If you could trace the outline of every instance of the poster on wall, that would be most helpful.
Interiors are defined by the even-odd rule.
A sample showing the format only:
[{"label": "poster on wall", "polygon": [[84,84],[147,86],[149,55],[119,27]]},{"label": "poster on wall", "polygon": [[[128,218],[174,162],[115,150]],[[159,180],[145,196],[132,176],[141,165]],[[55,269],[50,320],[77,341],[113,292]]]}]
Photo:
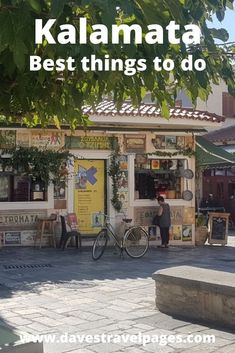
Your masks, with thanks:
[{"label": "poster on wall", "polygon": [[142,136],[137,135],[135,136],[125,136],[125,142],[126,152],[143,153],[145,152],[146,138],[146,136],[142,135]]},{"label": "poster on wall", "polygon": [[121,171],[125,170],[124,171],[128,170],[128,165],[127,156],[123,155],[122,154],[119,158],[120,168]]},{"label": "poster on wall", "polygon": [[123,155],[122,154],[119,158],[120,166],[120,176],[117,182],[118,192],[118,197],[122,204],[122,207],[121,212],[125,214],[127,217],[128,209],[128,165],[127,156]]},{"label": "poster on wall", "polygon": [[175,149],[176,147],[176,136],[167,136],[165,137],[166,145],[166,149]]},{"label": "poster on wall", "polygon": [[185,136],[185,148],[193,148],[193,141],[194,143],[193,138],[192,136]]},{"label": "poster on wall", "polygon": [[177,148],[183,149],[185,146],[185,140],[184,136],[177,136]]},{"label": "poster on wall", "polygon": [[126,190],[122,191],[118,191],[119,200],[122,202],[122,209],[121,211],[125,213],[126,214],[127,214],[128,206],[128,191]]},{"label": "poster on wall", "polygon": [[145,226],[149,226],[153,225],[153,219],[155,216],[157,212],[157,207],[135,207],[134,210],[134,219],[136,224],[138,225]]},{"label": "poster on wall", "polygon": [[182,228],[182,241],[192,241],[192,225],[183,225]]},{"label": "poster on wall", "polygon": [[171,206],[171,221],[172,225],[176,225],[183,224],[184,208],[185,207],[177,206]]},{"label": "poster on wall", "polygon": [[56,132],[52,131],[54,132],[33,132],[31,136],[31,142],[32,146],[38,147],[42,147],[55,148],[61,147],[62,141],[62,135],[60,132]]},{"label": "poster on wall", "polygon": [[123,191],[128,189],[128,172],[126,171],[122,171],[120,174],[120,176],[117,183],[118,189],[119,191]]},{"label": "poster on wall", "polygon": [[80,232],[84,234],[96,234],[100,230],[101,222],[98,216],[99,212],[104,213],[105,209],[105,160],[76,160],[74,164],[75,175],[74,196],[75,214],[76,212]]},{"label": "poster on wall", "polygon": [[174,240],[181,241],[182,239],[182,225],[173,225],[172,227],[171,225],[170,232],[170,240]]},{"label": "poster on wall", "polygon": [[185,207],[184,210],[183,223],[186,224],[194,224],[195,222],[195,208],[193,207]]},{"label": "poster on wall", "polygon": [[157,149],[165,149],[166,146],[165,141],[165,136],[163,135],[158,135],[153,139],[152,140],[153,146]]},{"label": "poster on wall", "polygon": [[4,243],[4,245],[21,245],[21,232],[13,231],[8,231],[10,232],[5,232]]},{"label": "poster on wall", "polygon": [[[37,233],[37,231],[35,230],[28,230],[24,231],[21,231],[21,245],[26,246],[33,246],[34,244],[34,240]],[[46,239],[43,238],[43,245]]]},{"label": "poster on wall", "polygon": [[156,170],[160,169],[160,160],[151,160],[151,168],[152,170]]}]

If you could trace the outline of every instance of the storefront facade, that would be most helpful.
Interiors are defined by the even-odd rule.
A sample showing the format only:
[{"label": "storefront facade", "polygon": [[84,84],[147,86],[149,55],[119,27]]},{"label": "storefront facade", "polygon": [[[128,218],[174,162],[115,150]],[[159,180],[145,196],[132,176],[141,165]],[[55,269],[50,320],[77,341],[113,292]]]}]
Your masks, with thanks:
[{"label": "storefront facade", "polygon": [[[195,153],[195,135],[210,126],[218,127],[223,119],[204,112],[199,113],[180,109],[175,109],[170,120],[163,119],[155,109],[145,113],[152,106],[144,104],[141,112],[129,107],[118,113],[113,105],[105,105],[96,112],[89,110],[84,112],[89,114],[93,125],[85,132],[81,129],[72,133],[67,129],[56,130],[52,128],[47,130],[18,128],[1,128],[1,149],[14,145],[27,147],[31,146],[57,150],[65,146],[74,156],[73,162],[68,164],[69,174],[67,185],[61,185],[58,190],[54,190],[54,186],[50,185],[43,195],[39,185],[34,185],[25,177],[18,175],[12,175],[12,171],[2,170],[0,174],[0,230],[3,246],[18,246],[33,245],[37,216],[54,213],[61,214],[68,212],[76,212],[81,233],[90,236],[99,232],[102,222],[101,213],[106,213],[110,215],[113,225],[118,228],[124,215],[133,219],[134,223],[144,226],[155,243],[160,241],[159,230],[151,223],[157,211],[157,204],[156,197],[162,194],[171,207],[172,221],[170,244],[175,245],[193,245],[195,229]],[[112,177],[109,172],[113,153],[119,145],[119,152],[117,157],[119,166],[119,177],[117,183],[117,188],[118,199],[123,203],[120,211],[115,210],[115,205],[111,202],[113,195]]]}]

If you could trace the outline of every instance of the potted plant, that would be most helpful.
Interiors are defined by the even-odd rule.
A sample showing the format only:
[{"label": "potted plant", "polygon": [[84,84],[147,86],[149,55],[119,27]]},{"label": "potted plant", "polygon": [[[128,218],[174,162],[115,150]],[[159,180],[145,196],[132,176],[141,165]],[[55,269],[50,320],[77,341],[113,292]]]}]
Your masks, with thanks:
[{"label": "potted plant", "polygon": [[200,245],[204,245],[208,237],[208,230],[207,223],[207,219],[205,215],[199,215],[196,220],[195,238],[195,245],[200,246]]}]

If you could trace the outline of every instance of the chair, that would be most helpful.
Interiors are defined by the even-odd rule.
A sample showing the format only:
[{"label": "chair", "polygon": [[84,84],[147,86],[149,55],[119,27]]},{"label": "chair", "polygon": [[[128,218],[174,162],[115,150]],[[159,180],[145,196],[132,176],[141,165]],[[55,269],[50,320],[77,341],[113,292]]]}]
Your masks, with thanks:
[{"label": "chair", "polygon": [[[81,236],[80,232],[76,229],[72,229],[71,231],[67,231],[66,220],[64,216],[60,216],[61,220],[61,226],[62,230],[60,243],[60,247],[63,251],[65,249],[68,243],[68,241],[72,239],[73,238],[75,238],[76,244],[77,249],[78,247],[78,242],[80,250],[82,245],[81,242]],[[67,222],[68,226],[71,226],[68,224]],[[71,227],[70,228],[71,230]]]}]

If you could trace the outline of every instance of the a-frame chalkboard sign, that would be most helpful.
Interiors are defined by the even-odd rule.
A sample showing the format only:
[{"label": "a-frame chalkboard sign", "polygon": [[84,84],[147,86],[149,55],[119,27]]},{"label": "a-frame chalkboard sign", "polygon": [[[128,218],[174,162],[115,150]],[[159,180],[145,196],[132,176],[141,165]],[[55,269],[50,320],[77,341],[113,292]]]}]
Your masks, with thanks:
[{"label": "a-frame chalkboard sign", "polygon": [[218,244],[225,245],[227,244],[228,230],[228,223],[230,214],[229,213],[225,213],[209,212],[209,244]]}]

